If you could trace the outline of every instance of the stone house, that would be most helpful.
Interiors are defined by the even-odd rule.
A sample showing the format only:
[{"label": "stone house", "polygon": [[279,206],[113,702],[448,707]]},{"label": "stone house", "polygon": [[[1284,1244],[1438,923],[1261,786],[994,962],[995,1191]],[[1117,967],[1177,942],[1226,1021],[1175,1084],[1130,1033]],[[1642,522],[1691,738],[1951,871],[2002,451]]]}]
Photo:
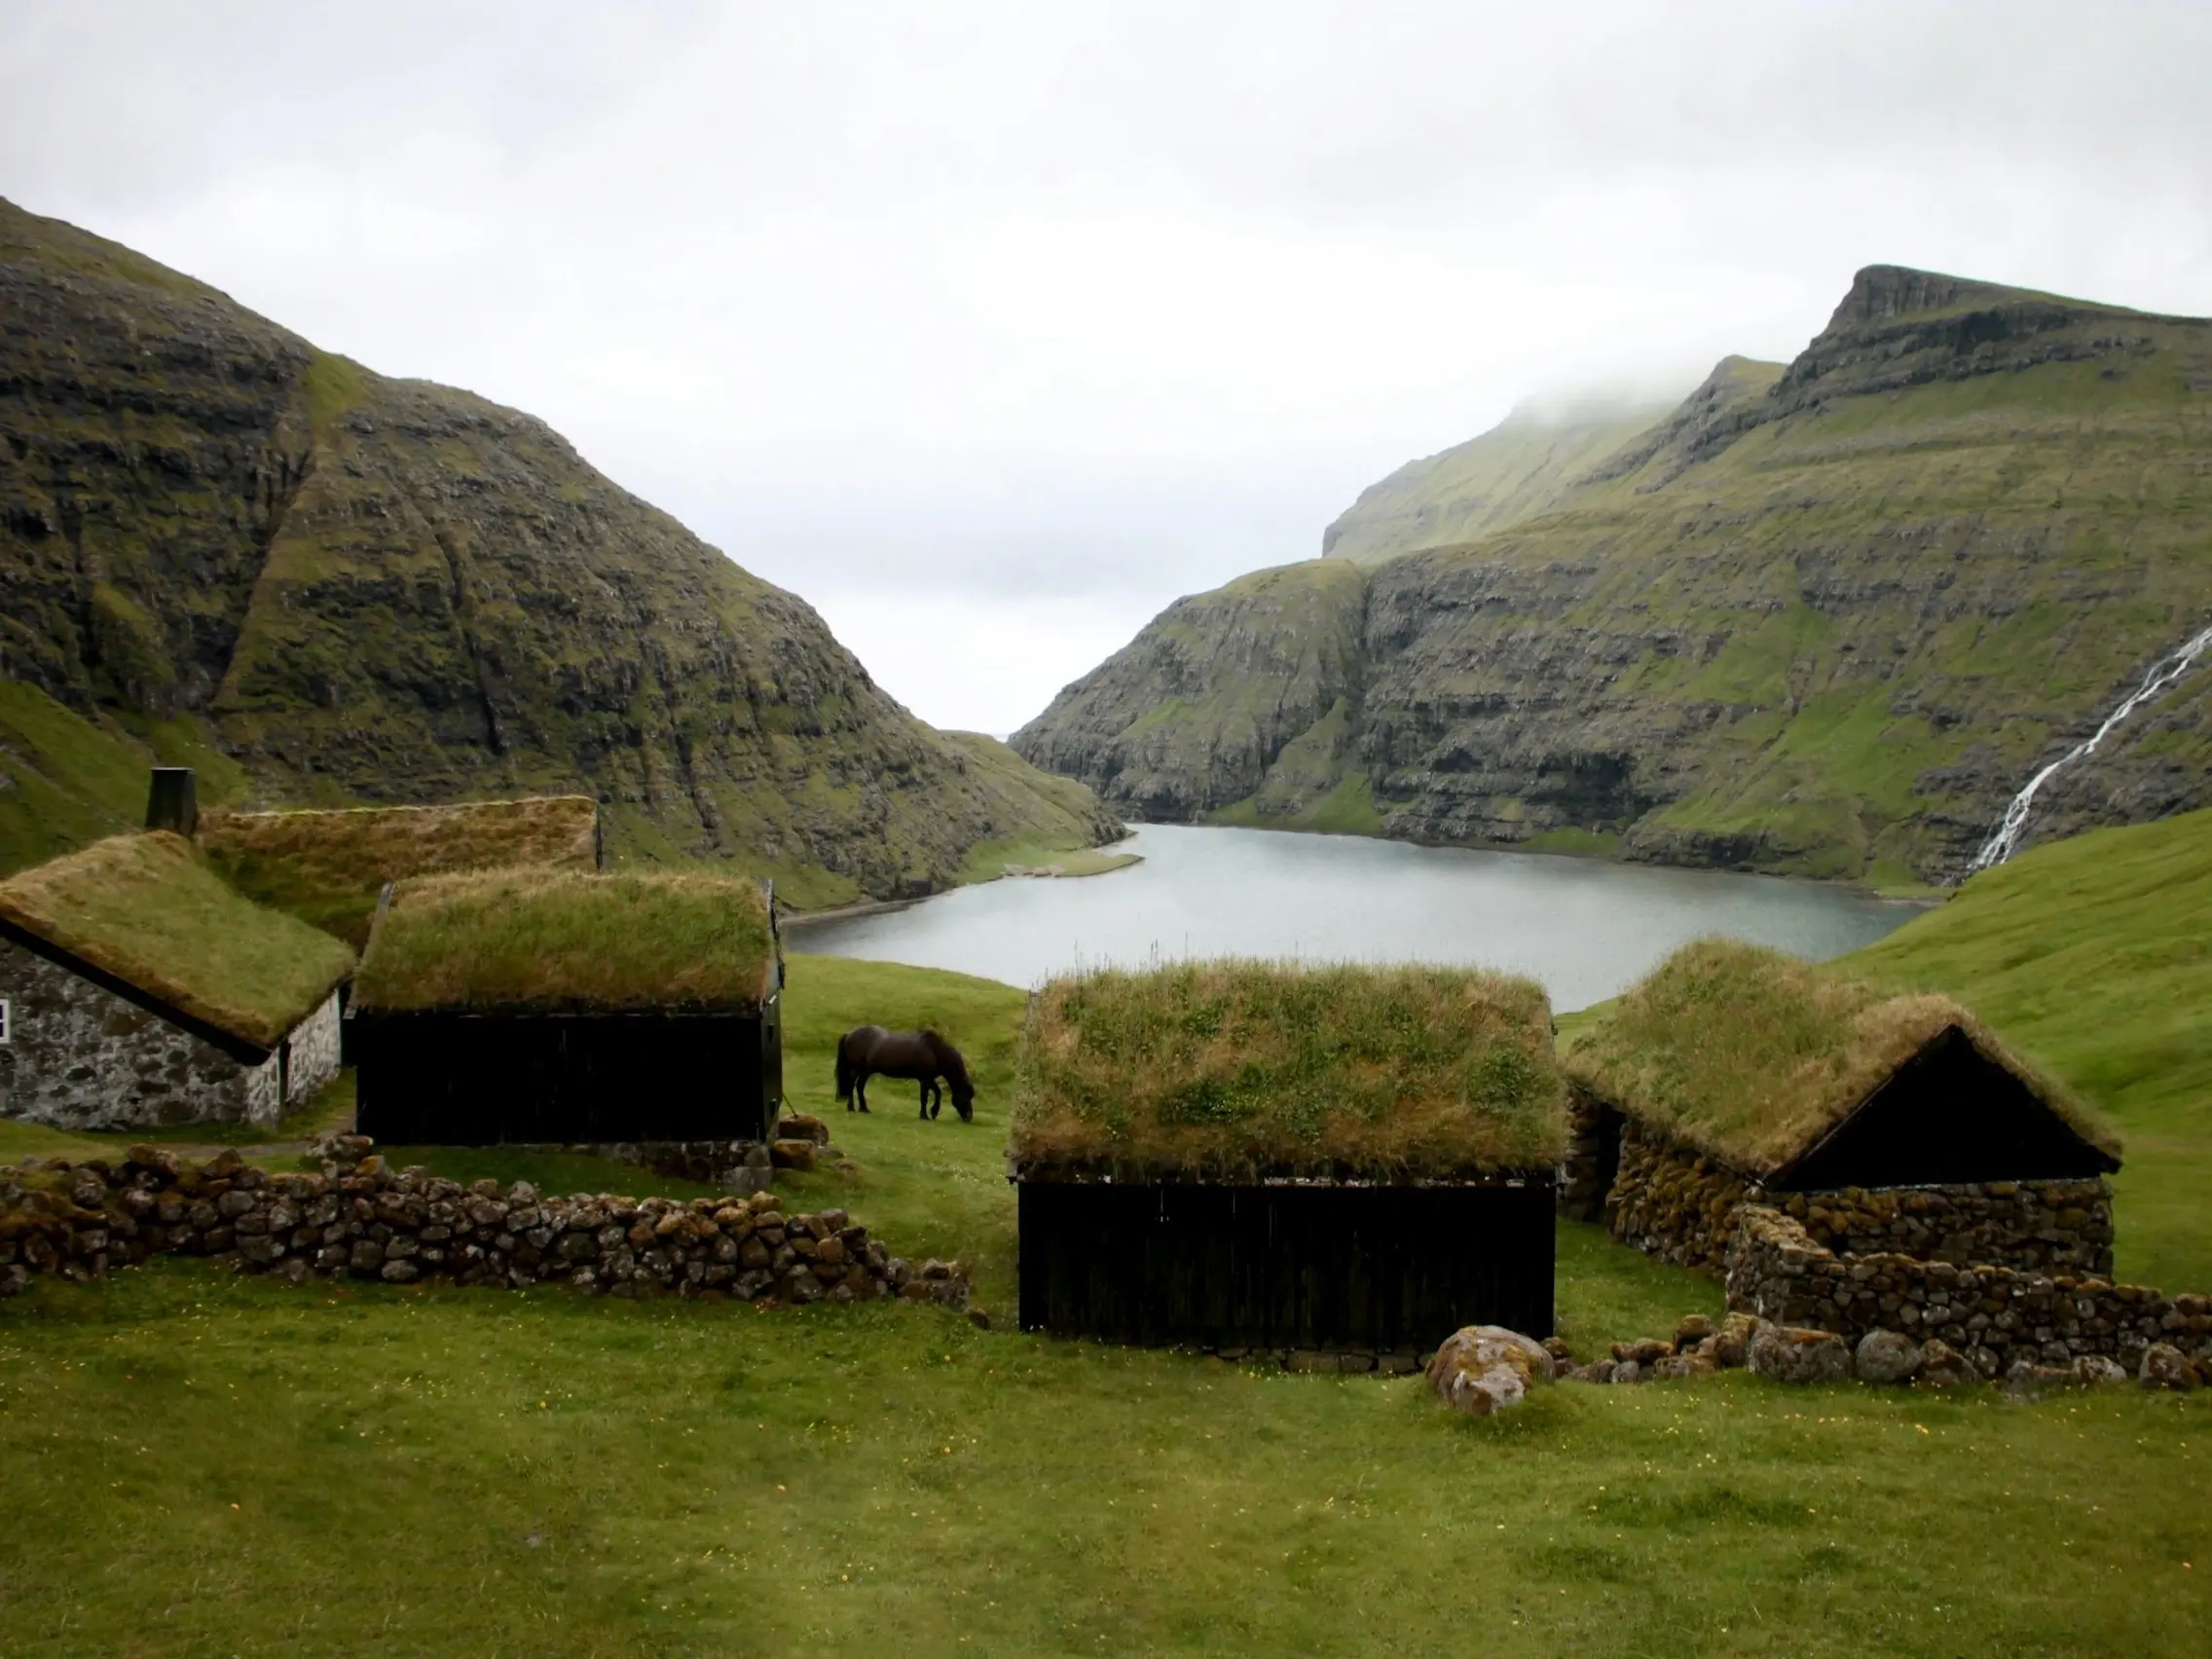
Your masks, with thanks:
[{"label": "stone house", "polygon": [[166,830],[114,837],[0,882],[0,1116],[76,1129],[123,1129],[198,1122],[243,1122],[266,1127],[338,1074],[341,987],[355,964],[352,949],[317,930],[240,896],[221,879],[183,836]]},{"label": "stone house", "polygon": [[396,1145],[584,1144],[644,1148],[765,1142],[782,1101],[781,993],[784,970],[772,889],[754,880],[705,873],[599,873],[541,866],[416,877],[396,884],[374,919],[346,1024],[348,1052],[356,1069],[358,1129]]},{"label": "stone house", "polygon": [[1719,1274],[1744,1204],[1768,1205],[1800,1221],[1816,1244],[1841,1257],[1888,1253],[1958,1265],[1999,1265],[2031,1272],[2110,1274],[2113,1235],[2111,1174],[2120,1166],[2119,1138],[2065,1086],[2006,1045],[1968,1010],[1943,996],[1903,995],[1758,947],[1711,940],[1685,946],[1619,999],[1577,1040],[1565,1062],[1570,1082],[1568,1151],[1561,1171],[1561,1213],[1604,1222],[1615,1236],[1663,1259]]}]

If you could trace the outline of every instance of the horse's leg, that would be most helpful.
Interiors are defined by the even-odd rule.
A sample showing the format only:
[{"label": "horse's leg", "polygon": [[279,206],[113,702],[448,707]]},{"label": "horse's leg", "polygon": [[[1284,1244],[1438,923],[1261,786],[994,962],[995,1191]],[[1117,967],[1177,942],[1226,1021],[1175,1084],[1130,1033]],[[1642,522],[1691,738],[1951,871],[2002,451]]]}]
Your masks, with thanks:
[{"label": "horse's leg", "polygon": [[931,1080],[925,1077],[918,1080],[919,1108],[918,1119],[925,1121],[929,1118]]},{"label": "horse's leg", "polygon": [[869,1074],[863,1069],[857,1076],[855,1086],[855,1098],[858,1103],[858,1111],[866,1115],[869,1109],[866,1102],[865,1088]]}]

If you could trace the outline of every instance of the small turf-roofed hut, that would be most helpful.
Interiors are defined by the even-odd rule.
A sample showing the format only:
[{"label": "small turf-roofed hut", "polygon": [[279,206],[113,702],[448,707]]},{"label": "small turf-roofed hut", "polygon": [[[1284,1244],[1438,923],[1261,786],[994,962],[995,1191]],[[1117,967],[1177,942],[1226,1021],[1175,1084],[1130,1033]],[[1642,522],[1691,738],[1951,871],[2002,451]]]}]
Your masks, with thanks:
[{"label": "small turf-roofed hut", "polygon": [[79,1129],[120,1129],[197,1122],[243,1122],[266,1127],[338,1073],[340,1030],[338,988],[355,965],[351,948],[304,923],[247,901],[227,885],[182,836],[160,831],[115,836],[0,882],[0,1115]]},{"label": "small turf-roofed hut", "polygon": [[1904,994],[1762,947],[1714,939],[1685,945],[1607,1009],[1567,1053],[1573,1121],[1561,1198],[1567,1214],[1607,1221],[1615,1235],[1666,1259],[1714,1272],[1722,1268],[1739,1202],[1776,1203],[1805,1220],[1817,1240],[1843,1255],[1895,1251],[1927,1260],[2110,1273],[2112,1232],[2110,1174],[2120,1168],[2120,1141],[2062,1083],[2009,1048],[1968,1010],[1943,995]]},{"label": "small turf-roofed hut", "polygon": [[764,1139],[781,1100],[781,961],[772,893],[753,880],[702,873],[595,874],[538,868],[426,877],[401,883],[373,927],[350,1013],[361,1131],[390,1144],[701,1142]]},{"label": "small turf-roofed hut", "polygon": [[1034,997],[1020,1045],[1009,1167],[1018,1192],[1019,1316],[1022,1327],[1157,1346],[1418,1353],[1470,1322],[1494,1322],[1540,1337],[1553,1331],[1553,1176],[1564,1143],[1564,1095],[1543,990],[1529,980],[1447,968],[1313,967],[1227,961],[1084,974],[1051,981]]}]

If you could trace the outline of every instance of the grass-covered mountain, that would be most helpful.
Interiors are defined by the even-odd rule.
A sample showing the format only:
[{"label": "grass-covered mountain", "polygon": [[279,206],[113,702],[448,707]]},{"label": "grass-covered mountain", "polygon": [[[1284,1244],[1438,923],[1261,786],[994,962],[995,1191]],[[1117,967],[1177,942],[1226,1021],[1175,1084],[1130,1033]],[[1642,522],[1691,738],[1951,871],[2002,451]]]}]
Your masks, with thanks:
[{"label": "grass-covered mountain", "polygon": [[[2036,768],[2088,735],[2153,662],[2212,621],[2212,325],[1894,268],[1862,271],[1825,329],[1786,367],[1729,358],[1683,404],[1639,432],[1482,507],[1482,534],[1454,545],[1404,550],[1530,455],[1515,424],[1377,486],[1332,532],[1337,557],[1261,573],[1178,603],[1014,737],[1016,750],[1139,816],[1354,829],[1445,843],[1511,843],[1880,880],[1955,877]],[[2212,804],[2212,662],[2205,663],[2044,790],[2030,840]]]},{"label": "grass-covered mountain", "polygon": [[1088,789],[1043,775],[989,739],[937,733],[887,697],[802,601],[758,579],[597,472],[543,423],[448,387],[385,378],[313,347],[207,287],[115,244],[0,202],[0,870],[137,821],[150,756],[197,763],[215,797],[291,804],[435,800],[553,791],[596,794],[616,860],[719,859],[773,875],[801,903],[916,893],[952,882],[977,845],[1004,840],[1088,846],[1117,828]]},{"label": "grass-covered mountain", "polygon": [[1591,402],[1556,408],[1528,404],[1477,438],[1403,465],[1368,489],[1323,532],[1322,555],[1375,563],[1427,548],[1457,545],[1562,505],[1589,470],[1640,435],[1672,410],[1674,404]]}]

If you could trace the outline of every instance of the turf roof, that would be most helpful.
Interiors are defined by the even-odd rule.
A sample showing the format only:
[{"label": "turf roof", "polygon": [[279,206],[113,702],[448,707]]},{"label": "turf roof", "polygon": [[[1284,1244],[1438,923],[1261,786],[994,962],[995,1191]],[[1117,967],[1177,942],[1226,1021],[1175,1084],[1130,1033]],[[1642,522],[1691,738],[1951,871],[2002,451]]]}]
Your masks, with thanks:
[{"label": "turf roof", "polygon": [[773,945],[764,892],[752,879],[693,872],[592,874],[535,867],[415,878],[397,886],[393,903],[376,924],[355,987],[354,1006],[365,1009],[549,1012],[722,1011],[758,1007],[772,982]]},{"label": "turf roof", "polygon": [[272,1047],[329,994],[352,969],[355,955],[346,944],[289,916],[254,903],[229,887],[185,839],[160,831],[112,837],[0,882],[0,916],[103,971],[225,1032],[265,1048]]},{"label": "turf roof", "polygon": [[1731,940],[1704,940],[1679,948],[1588,1028],[1565,1059],[1568,1076],[1591,1093],[1748,1175],[1771,1175],[1798,1160],[1926,1045],[1956,1026],[1983,1057],[2006,1069],[2086,1141],[2118,1159],[2120,1139],[2097,1114],[2055,1078],[2009,1048],[1965,1007],[1939,994],[1901,994],[1777,951]]},{"label": "turf roof", "polygon": [[1112,1174],[1124,1179],[1245,1180],[1268,1177],[1446,1179],[1554,1165],[1564,1150],[1565,1089],[1552,1050],[1548,1001],[1533,981],[1473,971],[1425,967],[1312,967],[1247,961],[1182,963],[1146,972],[1096,971],[1051,980],[1034,998],[1020,1044],[1011,1152],[1026,1173]]},{"label": "turf roof", "polygon": [[197,836],[203,850],[242,891],[361,945],[382,888],[387,882],[430,874],[517,866],[591,870],[598,865],[597,804],[589,795],[566,795],[427,806],[203,814]]}]

